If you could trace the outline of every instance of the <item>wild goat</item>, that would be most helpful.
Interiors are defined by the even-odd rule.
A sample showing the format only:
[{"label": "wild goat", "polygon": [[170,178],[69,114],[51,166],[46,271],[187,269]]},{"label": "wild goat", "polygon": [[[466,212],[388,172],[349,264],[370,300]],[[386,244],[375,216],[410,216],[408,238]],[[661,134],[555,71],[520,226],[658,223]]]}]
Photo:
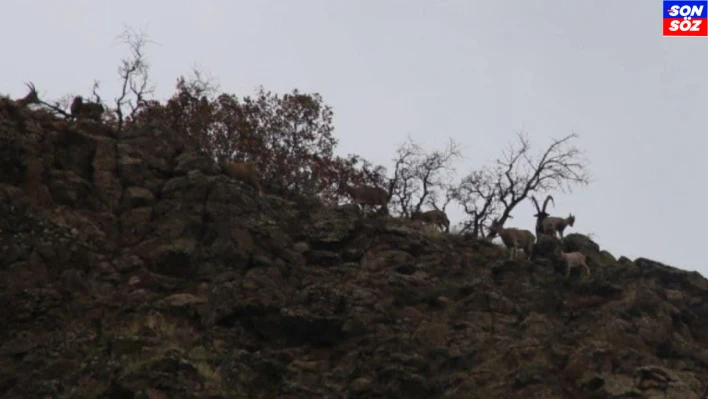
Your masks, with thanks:
[{"label": "wild goat", "polygon": [[28,94],[24,97],[17,100],[15,100],[15,105],[19,108],[23,108],[28,105],[33,103],[37,103],[40,101],[35,87],[31,82],[25,84],[30,90]]},{"label": "wild goat", "polygon": [[252,164],[241,162],[225,161],[220,163],[221,171],[228,176],[251,185],[258,191],[258,195],[262,196],[262,188],[259,179],[258,173]]},{"label": "wild goat", "polygon": [[450,223],[448,218],[444,212],[436,209],[424,212],[415,212],[411,215],[411,219],[421,221],[425,223],[432,224],[448,232]]},{"label": "wild goat", "polygon": [[505,228],[495,219],[490,226],[490,230],[500,236],[505,246],[509,249],[510,259],[515,257],[518,249],[523,249],[526,255],[527,259],[531,256],[535,239],[535,237],[531,231],[513,228]]},{"label": "wild goat", "polygon": [[553,202],[554,207],[556,205],[552,196],[548,195],[544,202],[542,210],[539,206],[537,201],[534,196],[530,196],[532,201],[535,206],[537,212],[534,216],[536,217],[536,224],[535,229],[537,238],[544,233],[543,223],[550,215],[546,212],[546,208],[549,201]]},{"label": "wild goat", "polygon": [[381,188],[372,186],[358,186],[356,187],[346,187],[345,189],[347,193],[352,199],[353,203],[361,207],[363,211],[365,205],[371,206],[372,208],[377,205],[381,205],[381,210],[389,211],[387,207],[389,200],[389,195],[387,191]]},{"label": "wild goat", "polygon": [[547,217],[543,222],[543,233],[551,236],[556,237],[556,231],[560,235],[560,239],[563,239],[563,232],[567,226],[573,226],[575,221],[575,216],[571,214],[567,218],[553,217]]},{"label": "wild goat", "polygon": [[579,252],[573,252],[567,253],[563,252],[559,252],[560,257],[566,266],[566,278],[568,278],[572,269],[582,267],[585,271],[587,276],[590,276],[590,270],[587,264],[585,255]]},{"label": "wild goat", "polygon": [[12,100],[8,98],[4,97],[0,97],[0,103],[2,107],[7,109],[12,113],[17,116],[17,112],[28,105],[34,103],[39,103],[40,101],[34,85],[30,82],[24,84],[30,89],[29,93],[25,96],[16,100]]},{"label": "wild goat", "polygon": [[80,118],[85,118],[98,121],[101,117],[104,112],[104,107],[100,103],[90,102],[91,101],[84,102],[83,97],[81,96],[76,96],[72,102],[70,108],[70,112],[72,117],[76,119]]}]

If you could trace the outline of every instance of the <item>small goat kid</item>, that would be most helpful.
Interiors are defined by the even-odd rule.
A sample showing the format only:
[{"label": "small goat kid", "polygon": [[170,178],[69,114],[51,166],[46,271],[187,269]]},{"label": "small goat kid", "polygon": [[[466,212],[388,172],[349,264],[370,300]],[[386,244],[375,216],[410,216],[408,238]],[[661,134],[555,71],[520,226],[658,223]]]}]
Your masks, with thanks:
[{"label": "small goat kid", "polygon": [[527,259],[530,258],[535,240],[535,237],[531,231],[513,228],[505,228],[495,219],[489,229],[499,235],[503,243],[509,250],[510,259],[515,257],[518,249],[523,249]]},{"label": "small goat kid", "polygon": [[379,205],[388,212],[388,208],[389,196],[387,191],[378,187],[370,186],[359,186],[355,187],[347,187],[346,191],[352,199],[353,203],[362,207],[363,211],[365,204],[372,207]]},{"label": "small goat kid", "polygon": [[571,214],[567,218],[553,217],[548,217],[543,220],[543,233],[550,236],[557,237],[555,232],[559,233],[560,239],[563,239],[563,232],[567,226],[573,226],[575,221],[575,216]]},{"label": "small goat kid", "polygon": [[424,212],[415,212],[411,215],[411,219],[421,221],[428,224],[432,224],[440,228],[444,231],[448,231],[450,223],[447,215],[443,211],[435,209],[436,210],[432,210]]},{"label": "small goat kid", "polygon": [[585,271],[587,276],[590,276],[590,270],[587,264],[585,255],[579,252],[569,252],[571,253],[560,252],[561,257],[566,266],[566,278],[570,277],[571,269],[583,267]]},{"label": "small goat kid", "polygon": [[241,162],[225,161],[220,166],[223,173],[232,178],[249,184],[257,190],[260,197],[262,194],[262,188],[259,179],[258,173],[253,165]]}]

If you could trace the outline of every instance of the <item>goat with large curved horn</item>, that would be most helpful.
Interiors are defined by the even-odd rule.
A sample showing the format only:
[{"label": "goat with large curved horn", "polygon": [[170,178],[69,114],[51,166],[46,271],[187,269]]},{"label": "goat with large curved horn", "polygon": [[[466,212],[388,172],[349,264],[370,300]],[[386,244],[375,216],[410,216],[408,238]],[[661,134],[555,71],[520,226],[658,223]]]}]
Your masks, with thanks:
[{"label": "goat with large curved horn", "polygon": [[39,99],[38,94],[34,85],[32,82],[26,83],[25,84],[29,89],[29,93],[24,97],[15,101],[16,106],[19,108],[23,108],[29,104],[38,103]]},{"label": "goat with large curved horn", "polygon": [[543,235],[543,222],[550,214],[546,212],[546,208],[549,201],[553,202],[553,206],[555,206],[554,198],[550,195],[548,195],[545,200],[543,204],[543,208],[540,208],[537,201],[534,196],[530,197],[535,206],[537,213],[533,215],[537,220],[535,229],[537,238],[538,236],[539,238],[542,233]]}]

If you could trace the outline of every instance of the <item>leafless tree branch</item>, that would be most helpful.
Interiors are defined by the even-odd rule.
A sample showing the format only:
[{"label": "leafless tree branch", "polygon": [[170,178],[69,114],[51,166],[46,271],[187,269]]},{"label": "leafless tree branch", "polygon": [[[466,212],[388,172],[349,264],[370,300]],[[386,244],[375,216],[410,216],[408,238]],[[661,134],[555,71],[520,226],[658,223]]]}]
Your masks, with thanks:
[{"label": "leafless tree branch", "polygon": [[590,178],[586,168],[587,162],[583,157],[584,153],[570,142],[579,136],[573,133],[560,139],[554,139],[548,147],[536,156],[532,155],[530,142],[526,134],[520,133],[516,136],[519,141],[505,148],[492,167],[474,171],[462,179],[458,187],[452,189],[452,195],[468,217],[462,224],[462,230],[470,233],[475,237],[496,235],[489,230],[489,222],[496,218],[502,224],[508,220],[516,206],[532,194],[544,194],[554,190],[570,191],[573,185],[590,183]]},{"label": "leafless tree branch", "polygon": [[[524,133],[518,133],[518,146],[510,146],[496,162],[497,169],[504,177],[496,182],[497,199],[504,207],[499,219],[502,224],[507,220],[515,207],[533,193],[543,194],[555,190],[570,192],[573,185],[579,184],[586,185],[590,183],[590,177],[586,168],[587,162],[584,157],[584,153],[569,142],[580,137],[574,132],[560,139],[553,139],[551,143],[545,150],[535,157],[530,154],[531,148],[528,138]],[[490,232],[488,236],[493,237],[494,233]]]},{"label": "leafless tree branch", "polygon": [[501,204],[497,199],[497,183],[506,176],[498,170],[492,170],[488,168],[484,168],[478,171],[474,171],[462,179],[460,185],[452,190],[451,195],[462,207],[464,212],[469,218],[463,222],[462,231],[469,233],[476,238],[483,236],[486,222],[496,214]]},{"label": "leafless tree branch", "polygon": [[92,92],[93,95],[96,103],[104,105],[103,104],[103,102],[98,92],[100,88],[100,82],[96,80],[94,80]]},{"label": "leafless tree branch", "polygon": [[451,139],[445,149],[427,152],[409,137],[397,150],[394,160],[393,176],[389,180],[389,191],[391,195],[391,202],[396,212],[404,216],[409,216],[413,213],[421,210],[426,204],[437,208],[436,200],[440,197],[442,193],[447,191],[450,173],[454,172],[453,161],[461,156],[460,147]]},{"label": "leafless tree branch", "polygon": [[117,116],[117,131],[121,130],[125,121],[125,110],[124,108],[127,104],[130,109],[130,113],[128,117],[133,118],[141,107],[146,104],[146,97],[154,94],[154,86],[149,83],[149,66],[144,53],[145,48],[151,41],[147,39],[147,34],[142,31],[136,31],[130,27],[125,27],[124,30],[118,37],[121,42],[129,47],[130,52],[129,56],[121,60],[121,64],[118,69],[118,73],[122,83],[120,95],[115,99],[116,105],[115,111]]}]

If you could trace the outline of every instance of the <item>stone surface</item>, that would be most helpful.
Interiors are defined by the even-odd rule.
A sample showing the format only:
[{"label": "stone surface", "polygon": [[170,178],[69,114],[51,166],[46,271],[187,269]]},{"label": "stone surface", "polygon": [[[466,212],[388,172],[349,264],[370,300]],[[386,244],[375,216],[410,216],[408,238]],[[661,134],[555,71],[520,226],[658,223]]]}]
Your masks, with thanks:
[{"label": "stone surface", "polygon": [[[564,241],[538,243],[534,260],[508,260],[505,250],[493,244],[441,233],[431,234],[397,218],[365,217],[352,206],[328,207],[309,198],[287,199],[272,195],[259,196],[222,175],[211,161],[161,128],[128,130],[117,136],[96,125],[69,122],[27,123],[22,134],[15,119],[7,118],[0,105],[0,253],[0,398],[358,398],[703,398],[708,379],[708,281],[696,273],[684,271],[646,259],[616,258],[587,237],[570,233]],[[547,257],[561,244],[566,251],[582,251],[590,261],[592,277],[566,279]]]}]

